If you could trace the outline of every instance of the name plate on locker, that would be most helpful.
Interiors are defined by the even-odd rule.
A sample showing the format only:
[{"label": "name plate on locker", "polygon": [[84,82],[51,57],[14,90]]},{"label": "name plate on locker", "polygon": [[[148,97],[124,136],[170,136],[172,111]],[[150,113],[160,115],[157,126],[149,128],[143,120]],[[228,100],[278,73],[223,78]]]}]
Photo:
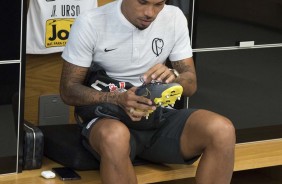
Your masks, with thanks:
[{"label": "name plate on locker", "polygon": [[253,47],[255,45],[255,41],[243,41],[239,42],[239,47],[245,48],[246,47]]}]

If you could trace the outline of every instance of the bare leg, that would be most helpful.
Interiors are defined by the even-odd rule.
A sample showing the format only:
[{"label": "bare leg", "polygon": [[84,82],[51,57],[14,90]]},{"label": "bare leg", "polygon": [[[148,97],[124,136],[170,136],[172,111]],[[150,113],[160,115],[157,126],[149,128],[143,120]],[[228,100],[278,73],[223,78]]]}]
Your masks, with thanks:
[{"label": "bare leg", "polygon": [[195,155],[203,153],[197,170],[196,177],[196,184],[226,184],[230,183],[233,171],[234,163],[234,151],[236,139],[235,136],[235,130],[231,122],[226,118],[215,113],[209,111],[203,110],[198,110],[191,115],[188,119],[184,128],[183,132],[181,136],[181,151],[185,158],[190,158]]},{"label": "bare leg", "polygon": [[137,182],[136,176],[130,159],[130,133],[127,127],[122,123],[116,120],[110,119],[102,119],[97,122],[94,126],[91,131],[90,138],[90,145],[100,154],[101,158],[100,168],[100,172],[103,184],[136,184]]}]

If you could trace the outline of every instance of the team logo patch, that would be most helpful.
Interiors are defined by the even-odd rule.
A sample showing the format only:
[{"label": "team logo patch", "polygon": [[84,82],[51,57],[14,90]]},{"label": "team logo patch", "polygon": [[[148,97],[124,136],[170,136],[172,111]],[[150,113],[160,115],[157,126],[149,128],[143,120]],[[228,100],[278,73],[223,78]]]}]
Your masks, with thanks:
[{"label": "team logo patch", "polygon": [[164,41],[162,39],[158,38],[154,38],[152,42],[152,50],[153,52],[156,56],[157,57],[161,54],[163,49],[164,43]]},{"label": "team logo patch", "polygon": [[70,18],[68,19],[50,19],[46,21],[45,47],[47,48],[54,47],[63,47],[66,45],[67,39],[68,39],[71,27],[75,19],[74,18]]}]

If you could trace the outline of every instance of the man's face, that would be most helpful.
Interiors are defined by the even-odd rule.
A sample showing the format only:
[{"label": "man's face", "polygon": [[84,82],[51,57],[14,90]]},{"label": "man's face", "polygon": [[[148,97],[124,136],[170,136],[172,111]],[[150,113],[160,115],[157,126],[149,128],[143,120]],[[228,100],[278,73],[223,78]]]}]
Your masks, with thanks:
[{"label": "man's face", "polygon": [[150,26],[150,24],[154,21],[158,14],[163,8],[166,0],[123,0],[121,7],[121,11],[128,21],[141,30],[145,29]]}]

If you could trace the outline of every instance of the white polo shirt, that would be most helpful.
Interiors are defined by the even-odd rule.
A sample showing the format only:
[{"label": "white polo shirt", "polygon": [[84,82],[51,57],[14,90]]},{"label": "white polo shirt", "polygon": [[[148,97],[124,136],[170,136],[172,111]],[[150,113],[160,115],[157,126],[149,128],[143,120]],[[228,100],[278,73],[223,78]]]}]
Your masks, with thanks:
[{"label": "white polo shirt", "polygon": [[192,51],[188,31],[187,21],[181,10],[175,6],[165,5],[162,11],[160,12],[155,20],[147,29],[139,30],[126,19],[121,12],[121,4],[122,0],[118,0],[96,9],[91,10],[83,13],[78,17],[73,25],[67,44],[63,52],[62,57],[70,63],[84,67],[89,67],[92,61],[94,61],[104,68],[107,73],[110,77],[120,81],[129,82],[136,86],[141,85],[140,78],[145,72],[157,63],[164,63],[168,57],[172,61],[176,61],[192,57]]}]

